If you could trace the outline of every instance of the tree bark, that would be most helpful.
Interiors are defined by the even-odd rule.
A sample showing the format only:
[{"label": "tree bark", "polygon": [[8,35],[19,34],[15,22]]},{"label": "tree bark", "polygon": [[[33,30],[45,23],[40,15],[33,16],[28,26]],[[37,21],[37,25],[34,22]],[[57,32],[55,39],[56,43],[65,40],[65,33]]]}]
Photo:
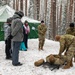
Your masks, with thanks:
[{"label": "tree bark", "polygon": [[23,10],[23,0],[20,0],[20,10],[24,11]]},{"label": "tree bark", "polygon": [[25,0],[25,16],[27,16],[27,0]]},{"label": "tree bark", "polygon": [[15,9],[15,4],[16,6],[15,0],[13,0],[13,9]]}]

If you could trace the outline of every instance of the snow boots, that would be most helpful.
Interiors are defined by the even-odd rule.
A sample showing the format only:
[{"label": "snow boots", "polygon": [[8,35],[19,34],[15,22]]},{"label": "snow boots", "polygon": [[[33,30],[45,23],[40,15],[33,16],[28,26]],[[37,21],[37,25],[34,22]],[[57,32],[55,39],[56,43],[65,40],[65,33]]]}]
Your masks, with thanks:
[{"label": "snow boots", "polygon": [[69,69],[70,67],[74,67],[73,66],[72,60],[66,64],[63,68],[64,69]]}]

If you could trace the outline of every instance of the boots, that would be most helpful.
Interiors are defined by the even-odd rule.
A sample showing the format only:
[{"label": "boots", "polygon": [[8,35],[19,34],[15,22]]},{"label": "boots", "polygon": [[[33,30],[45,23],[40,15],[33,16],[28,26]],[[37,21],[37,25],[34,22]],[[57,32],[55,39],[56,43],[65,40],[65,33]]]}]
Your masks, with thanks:
[{"label": "boots", "polygon": [[38,67],[39,66],[40,66],[45,62],[44,59],[41,59],[39,60],[35,62],[34,61],[34,65]]},{"label": "boots", "polygon": [[72,68],[73,66],[72,59],[71,58],[70,65]]},{"label": "boots", "polygon": [[67,62],[67,64],[62,68],[65,69],[69,69],[71,66],[71,62]]},{"label": "boots", "polygon": [[39,52],[41,49],[42,48],[38,48]]},{"label": "boots", "polygon": [[41,50],[43,50],[43,47],[41,47]]}]

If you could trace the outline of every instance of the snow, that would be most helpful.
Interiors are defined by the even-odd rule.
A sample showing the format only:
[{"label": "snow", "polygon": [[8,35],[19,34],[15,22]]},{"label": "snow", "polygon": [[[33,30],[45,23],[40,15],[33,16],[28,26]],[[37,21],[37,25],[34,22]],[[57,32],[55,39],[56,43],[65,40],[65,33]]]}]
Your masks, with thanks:
[{"label": "snow", "polygon": [[10,60],[6,60],[5,57],[5,45],[4,41],[1,41],[0,44],[0,75],[61,75],[59,74],[64,75],[75,75],[75,64],[73,61],[73,67],[72,67],[69,69],[64,70],[64,69],[61,68],[58,70],[51,71],[49,68],[43,68],[42,66],[38,67],[36,67],[34,66],[34,62],[42,58],[45,60],[46,56],[48,56],[50,54],[58,54],[59,50],[59,42],[54,41],[50,40],[48,40],[46,39],[44,47],[44,51],[39,51],[38,48],[38,39],[29,39],[28,41],[28,45],[29,47],[27,51],[20,51],[19,56],[19,61],[24,64],[21,66],[14,66],[12,65],[12,61]]}]

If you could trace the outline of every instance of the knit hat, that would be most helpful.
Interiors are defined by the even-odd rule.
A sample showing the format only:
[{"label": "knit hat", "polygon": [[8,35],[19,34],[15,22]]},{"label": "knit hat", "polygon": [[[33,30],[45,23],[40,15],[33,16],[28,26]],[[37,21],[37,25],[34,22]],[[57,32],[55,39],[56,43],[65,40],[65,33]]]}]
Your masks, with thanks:
[{"label": "knit hat", "polygon": [[22,11],[17,11],[14,13],[18,15],[22,18],[24,15],[24,13]]},{"label": "knit hat", "polygon": [[70,23],[69,27],[70,25],[70,27],[74,27],[74,23]]},{"label": "knit hat", "polygon": [[6,19],[8,20],[5,22],[10,23],[11,22],[13,18],[11,17]]}]

